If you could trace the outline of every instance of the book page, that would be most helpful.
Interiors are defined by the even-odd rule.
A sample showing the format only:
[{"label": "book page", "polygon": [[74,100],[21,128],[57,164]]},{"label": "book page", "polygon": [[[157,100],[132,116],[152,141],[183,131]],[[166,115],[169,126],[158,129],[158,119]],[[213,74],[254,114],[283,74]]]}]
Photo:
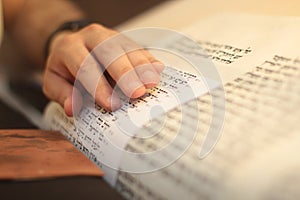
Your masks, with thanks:
[{"label": "book page", "polygon": [[[60,130],[80,149],[91,159],[105,170],[106,174],[105,178],[113,185],[115,184],[119,167],[119,162],[124,153],[124,149],[130,139],[137,136],[146,138],[151,136],[145,135],[140,135],[138,132],[142,127],[147,122],[190,100],[207,93],[208,89],[200,77],[170,67],[166,67],[161,76],[161,80],[159,85],[151,89],[143,96],[139,98],[127,100],[125,96],[121,96],[123,103],[122,107],[118,110],[114,112],[108,112],[99,106],[88,96],[84,100],[84,106],[78,116],[73,119],[66,118],[63,112],[58,105],[50,106],[45,117],[46,124],[50,124],[52,128]],[[211,80],[208,84],[212,87],[217,87],[217,83]]]},{"label": "book page", "polygon": [[[254,65],[255,66],[259,65],[268,58],[272,58],[274,54],[279,54],[283,53],[290,56],[295,57],[299,56],[299,52],[295,45],[299,42],[299,31],[300,17],[278,17],[242,14],[219,14],[194,24],[183,29],[184,33],[192,37],[210,56],[216,66],[219,73],[225,83],[232,80],[241,75],[252,70]],[[195,52],[183,41],[172,46],[181,51],[191,54],[193,53],[199,57],[206,56]],[[183,48],[190,49],[188,51]]]},{"label": "book page", "polygon": [[[194,199],[273,199],[277,197],[287,197],[293,199],[293,196],[299,196],[297,183],[299,159],[295,159],[294,153],[299,151],[297,140],[298,120],[300,116],[298,107],[300,99],[298,90],[299,80],[299,45],[300,23],[299,18],[277,18],[260,16],[238,15],[229,14],[214,17],[191,26],[187,30],[202,46],[216,65],[225,84],[226,100],[226,115],[221,138],[209,156],[204,159],[199,159],[199,152],[206,137],[209,127],[213,126],[211,122],[213,108],[210,95],[202,96],[197,100],[199,108],[195,111],[191,110],[193,102],[186,103],[181,109],[188,110],[192,113],[200,113],[184,120],[180,118],[180,109],[175,109],[168,113],[164,129],[156,137],[146,141],[136,139],[127,144],[127,149],[134,152],[149,152],[162,148],[171,141],[178,132],[178,124],[185,127],[187,135],[190,131],[188,122],[199,116],[199,121],[196,140],[186,153],[170,166],[155,172],[136,174],[121,172],[117,184],[117,189],[128,199],[136,198],[147,199],[181,199],[185,198]],[[189,54],[193,54],[197,56],[207,56],[193,50],[185,41],[171,44],[174,49]],[[129,162],[125,157],[120,167],[148,162],[149,166],[162,162],[158,159],[146,160],[142,158]],[[274,192],[273,187],[284,190],[289,193]],[[161,160],[167,159],[168,152],[161,155]],[[145,128],[142,130],[152,132],[151,128]],[[279,165],[272,170],[273,165]],[[183,151],[184,147],[177,146]],[[162,119],[157,119],[158,123]]]},{"label": "book page", "polygon": [[[300,63],[298,58],[291,58],[274,55],[273,59],[267,60],[244,75],[225,85],[226,97],[226,117],[224,124],[222,136],[210,155],[203,159],[199,159],[199,150],[205,138],[205,134],[211,125],[211,115],[212,107],[210,95],[202,96],[197,100],[199,107],[196,111],[191,110],[193,101],[184,105],[182,109],[188,109],[193,113],[188,119],[180,121],[180,110],[175,109],[168,113],[165,128],[155,137],[150,140],[131,140],[126,148],[131,151],[148,152],[161,148],[177,134],[178,123],[185,127],[187,135],[191,130],[188,122],[198,116],[194,113],[200,113],[197,138],[186,152],[171,165],[158,171],[144,174],[133,174],[122,172],[118,178],[117,187],[120,192],[129,199],[135,198],[150,199],[180,199],[188,197],[190,199],[272,199],[279,196],[299,196],[299,187],[298,182],[300,160],[296,154],[299,150],[299,124],[300,110],[296,108],[300,104],[299,88]],[[161,160],[136,159],[135,163],[131,160],[131,164],[146,163],[154,165]],[[165,159],[172,151],[161,155],[161,159]],[[124,158],[121,166],[129,164]],[[176,147],[183,150],[182,145],[177,143]],[[291,193],[280,193],[281,189],[286,191]],[[152,131],[148,128],[144,128],[145,132]],[[272,187],[278,187],[277,193]]]},{"label": "book page", "polygon": [[[56,106],[50,106],[46,115],[47,122],[52,128],[62,130],[76,145],[102,168],[106,174],[106,179],[127,199],[233,199],[240,199],[246,197],[250,199],[272,199],[283,194],[270,190],[273,186],[287,191],[292,190],[290,195],[299,194],[292,186],[298,179],[297,169],[299,162],[298,156],[284,157],[285,153],[298,152],[297,133],[299,129],[299,111],[298,106],[300,102],[299,81],[299,71],[300,19],[242,15],[233,15],[229,14],[213,17],[187,28],[186,32],[202,45],[207,54],[197,51],[184,40],[174,41],[165,41],[165,46],[190,57],[212,59],[218,70],[225,85],[226,101],[225,121],[222,115],[223,107],[213,103],[214,99],[222,98],[222,88],[218,87],[209,94],[201,93],[198,98],[191,101],[187,101],[180,106],[175,106],[163,115],[157,115],[151,119],[150,126],[145,119],[143,128],[138,128],[139,135],[153,135],[152,124],[163,124],[159,132],[152,137],[147,139],[135,138],[124,139],[120,137],[116,137],[122,144],[126,151],[136,153],[145,153],[158,151],[172,142],[172,147],[153,158],[139,156],[132,158],[122,155],[117,156],[110,151],[102,151],[97,155],[91,153],[94,147],[103,143],[94,143],[90,138],[98,138],[104,136],[101,131],[87,123],[86,127],[81,127],[80,135],[76,134],[73,138],[74,125],[70,119],[63,122],[64,115],[52,115],[51,110]],[[217,142],[215,147],[206,158],[200,160],[199,155],[204,143],[211,138],[207,134],[210,129],[216,128],[221,123],[222,127],[221,138]],[[138,174],[125,172],[128,168],[135,166],[148,167],[159,166],[166,161],[171,161],[169,165],[156,171]],[[99,154],[116,163],[120,172],[107,168],[97,161]],[[92,104],[90,109],[83,109],[90,114],[82,118],[88,121],[97,117],[99,112]],[[168,65],[178,69],[193,72],[186,68],[166,59]],[[153,52],[160,59],[164,61],[164,55]],[[210,70],[203,66],[199,66],[204,73]],[[173,160],[174,154],[179,152],[177,159]],[[222,114],[214,116],[213,112],[218,111]],[[187,147],[185,141],[191,141],[191,145]],[[212,117],[216,117],[216,124],[212,122]],[[270,170],[274,164],[279,166]],[[197,118],[197,124],[193,123]]]}]

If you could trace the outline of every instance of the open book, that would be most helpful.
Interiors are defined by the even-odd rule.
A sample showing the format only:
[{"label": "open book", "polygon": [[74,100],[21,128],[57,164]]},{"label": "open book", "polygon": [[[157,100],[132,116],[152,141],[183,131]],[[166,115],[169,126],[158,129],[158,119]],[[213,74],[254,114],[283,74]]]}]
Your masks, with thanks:
[{"label": "open book", "polygon": [[[168,68],[163,72],[161,84],[142,98],[125,104],[121,110],[115,113],[108,113],[88,99],[80,114],[75,119],[66,117],[62,108],[54,103],[50,103],[45,112],[44,119],[50,129],[59,130],[105,172],[105,179],[127,199],[298,199],[300,195],[300,158],[298,154],[300,147],[300,108],[300,31],[300,18],[223,14],[197,23],[182,31],[190,35],[197,41],[207,54],[197,51],[187,41],[174,38],[165,44],[170,50],[194,57],[213,61],[224,85],[220,85],[217,80],[209,79],[207,86],[193,71],[183,67],[180,62],[165,59],[162,55],[157,55],[161,61],[167,61]],[[181,102],[172,99],[172,94],[181,95],[187,87],[192,89],[194,95],[186,95]],[[163,106],[164,112],[159,111],[149,117],[145,113],[150,113],[149,107],[154,108],[158,105]],[[128,134],[123,134],[119,127],[126,127]],[[203,65],[199,68],[205,71],[207,66]],[[172,142],[171,148],[163,148]],[[160,152],[152,157],[151,152]],[[136,125],[130,124],[136,121],[140,122]],[[126,116],[130,125],[126,124]]]}]

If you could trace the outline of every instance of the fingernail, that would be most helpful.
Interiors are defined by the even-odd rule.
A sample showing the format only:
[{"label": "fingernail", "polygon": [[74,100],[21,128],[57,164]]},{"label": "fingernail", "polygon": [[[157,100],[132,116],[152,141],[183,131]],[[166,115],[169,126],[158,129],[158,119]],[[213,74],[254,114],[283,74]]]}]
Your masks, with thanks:
[{"label": "fingernail", "polygon": [[143,86],[144,85],[140,82],[133,80],[131,82],[130,80],[127,86],[128,91],[129,93],[133,93],[135,91],[139,88]]},{"label": "fingernail", "polygon": [[142,72],[141,78],[144,84],[158,84],[159,82],[159,75],[156,73],[152,71],[148,70],[149,71],[145,71],[143,74]]},{"label": "fingernail", "polygon": [[107,102],[110,107],[112,111],[114,111],[120,108],[122,104],[119,98],[120,97],[117,97],[113,95],[107,98]]},{"label": "fingernail", "polygon": [[163,63],[159,62],[156,62],[152,63],[152,64],[154,68],[155,68],[158,73],[160,73],[164,70],[165,66]]}]

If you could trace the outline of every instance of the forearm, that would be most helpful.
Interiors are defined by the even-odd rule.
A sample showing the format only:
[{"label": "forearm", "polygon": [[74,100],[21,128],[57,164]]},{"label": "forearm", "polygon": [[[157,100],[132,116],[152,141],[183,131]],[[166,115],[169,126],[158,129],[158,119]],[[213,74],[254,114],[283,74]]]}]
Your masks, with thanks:
[{"label": "forearm", "polygon": [[39,66],[43,66],[44,60],[44,47],[47,39],[52,32],[60,25],[66,21],[75,20],[79,19],[84,18],[84,14],[75,6],[70,1],[66,0],[3,0],[4,5],[5,25],[8,32],[10,32],[16,43],[19,47],[34,64]]}]

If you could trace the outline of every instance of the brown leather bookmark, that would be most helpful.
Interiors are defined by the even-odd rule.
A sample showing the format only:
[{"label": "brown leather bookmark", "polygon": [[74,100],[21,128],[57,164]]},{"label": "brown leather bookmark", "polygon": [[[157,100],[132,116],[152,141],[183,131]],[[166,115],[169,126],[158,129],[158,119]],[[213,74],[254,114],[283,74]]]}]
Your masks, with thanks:
[{"label": "brown leather bookmark", "polygon": [[103,172],[70,143],[64,136],[57,132],[37,130],[0,130],[0,180],[22,180],[27,179],[31,180],[35,179],[74,176],[91,176],[102,177]]}]

